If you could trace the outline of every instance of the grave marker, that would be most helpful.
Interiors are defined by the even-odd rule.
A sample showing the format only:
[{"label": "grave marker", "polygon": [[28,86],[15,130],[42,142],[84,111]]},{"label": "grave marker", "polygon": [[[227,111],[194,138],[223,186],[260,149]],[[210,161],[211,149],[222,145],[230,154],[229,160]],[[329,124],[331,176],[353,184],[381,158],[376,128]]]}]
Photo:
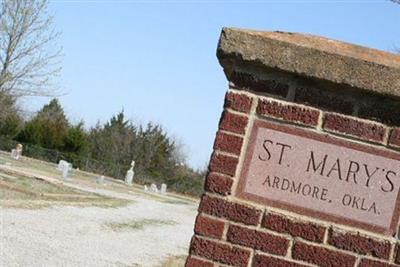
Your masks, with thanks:
[{"label": "grave marker", "polygon": [[23,145],[21,144],[17,144],[15,149],[12,149],[11,152],[11,158],[16,159],[14,160],[19,160],[19,159],[22,155]]},{"label": "grave marker", "polygon": [[134,175],[134,171],[133,170],[135,165],[135,161],[132,161],[131,164],[131,166],[129,170],[127,171],[125,179],[125,183],[129,185],[132,185],[132,183]]},{"label": "grave marker", "polygon": [[165,195],[166,195],[167,191],[167,185],[163,183],[161,186],[160,190],[160,194]]},{"label": "grave marker", "polygon": [[105,179],[104,175],[100,175],[102,176],[97,176],[96,179],[96,183],[99,184],[104,184],[104,181]]},{"label": "grave marker", "polygon": [[150,192],[158,193],[159,192],[156,184],[152,183],[150,187]]},{"label": "grave marker", "polygon": [[67,180],[72,172],[73,168],[72,169],[72,164],[64,160],[60,160],[57,169],[62,172],[61,173],[64,180]]}]

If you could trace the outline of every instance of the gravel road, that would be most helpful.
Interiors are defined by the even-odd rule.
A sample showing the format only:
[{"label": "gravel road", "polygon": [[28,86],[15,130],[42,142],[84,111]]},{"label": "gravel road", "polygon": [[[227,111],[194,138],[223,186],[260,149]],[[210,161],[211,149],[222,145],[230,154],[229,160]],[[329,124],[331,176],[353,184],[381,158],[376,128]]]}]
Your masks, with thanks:
[{"label": "gravel road", "polygon": [[[111,208],[61,206],[39,209],[0,209],[0,266],[97,266],[159,266],[170,255],[186,255],[192,233],[197,205],[193,202],[184,203],[177,201],[162,201],[149,195],[134,193],[120,193],[113,191],[92,189],[74,185],[74,187],[111,196],[133,200],[133,203],[125,207]],[[134,227],[124,227],[117,229],[109,226],[134,222]]]}]

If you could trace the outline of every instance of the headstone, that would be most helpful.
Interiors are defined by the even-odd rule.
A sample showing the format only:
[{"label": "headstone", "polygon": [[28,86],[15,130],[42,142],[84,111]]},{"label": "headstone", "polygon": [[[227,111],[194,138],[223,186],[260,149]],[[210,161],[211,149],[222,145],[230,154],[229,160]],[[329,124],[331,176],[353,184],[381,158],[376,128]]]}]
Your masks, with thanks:
[{"label": "headstone", "polygon": [[58,166],[58,170],[61,171],[63,179],[66,180],[70,178],[70,176],[72,173],[73,167],[72,169],[72,164],[64,160],[60,160]]},{"label": "headstone", "polygon": [[129,185],[132,185],[133,178],[134,176],[134,172],[133,170],[135,165],[135,161],[132,161],[131,166],[131,168],[127,171],[125,179],[125,183]]},{"label": "headstone", "polygon": [[149,189],[147,185],[144,185],[144,191],[147,191],[145,192],[149,191]]},{"label": "headstone", "polygon": [[70,164],[68,162],[64,160],[60,160],[58,164],[57,169],[61,171],[64,169],[64,166]]},{"label": "headstone", "polygon": [[102,175],[97,177],[96,178],[96,183],[100,184],[104,184],[104,178],[106,178]]},{"label": "headstone", "polygon": [[150,192],[158,193],[158,189],[156,184],[152,183],[150,187]]},{"label": "headstone", "polygon": [[23,148],[22,144],[17,144],[15,149],[12,149],[11,152],[11,158],[16,159],[14,160],[19,160],[20,156],[21,158]]},{"label": "headstone", "polygon": [[[228,232],[211,239],[208,233],[194,234],[191,245],[187,265],[204,265],[208,264],[274,266],[370,266],[374,265],[393,266],[400,264],[399,234],[400,194],[400,56],[316,36],[279,32],[263,32],[224,28],[219,41],[217,55],[229,82],[229,90],[225,97],[224,106],[205,183],[206,193],[201,200],[196,229],[205,229],[220,224],[228,228]],[[225,257],[203,251],[211,251],[223,247],[233,257]],[[273,249],[251,240],[262,239],[262,244],[273,244]],[[238,254],[242,255],[238,264]]]},{"label": "headstone", "polygon": [[160,190],[160,194],[165,195],[166,195],[167,191],[167,185],[163,183],[161,186]]},{"label": "headstone", "polygon": [[68,176],[69,174],[69,168],[70,167],[66,166],[62,169],[62,176],[64,180],[65,178],[65,180],[69,178]]},{"label": "headstone", "polygon": [[16,159],[17,161],[18,157],[17,150],[16,149],[12,149],[11,152],[11,158]]},{"label": "headstone", "polygon": [[131,185],[132,185],[132,181],[133,179],[134,173],[132,169],[129,169],[126,174],[125,180],[126,184]]}]

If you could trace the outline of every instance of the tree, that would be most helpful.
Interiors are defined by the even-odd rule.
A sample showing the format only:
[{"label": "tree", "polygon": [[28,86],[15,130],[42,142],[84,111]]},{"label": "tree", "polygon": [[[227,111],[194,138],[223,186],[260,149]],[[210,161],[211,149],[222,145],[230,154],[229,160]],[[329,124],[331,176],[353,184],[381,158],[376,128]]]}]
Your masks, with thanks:
[{"label": "tree", "polygon": [[138,133],[138,141],[136,158],[138,162],[138,165],[156,177],[169,177],[174,176],[175,167],[180,164],[174,160],[177,153],[175,153],[176,148],[175,143],[164,131],[160,125],[151,123],[148,123],[145,128],[140,127]]},{"label": "tree", "polygon": [[123,110],[116,115],[112,116],[111,119],[102,126],[98,123],[96,127],[92,128],[89,135],[90,145],[90,151],[93,158],[108,162],[129,165],[133,159],[133,145],[135,142],[136,134],[136,130],[130,121],[125,119],[125,116]]},{"label": "tree", "polygon": [[84,124],[82,121],[76,125],[69,128],[67,134],[65,138],[64,144],[63,151],[70,152],[77,154],[84,154],[89,151],[88,150],[89,146],[88,135],[84,128]]},{"label": "tree", "polygon": [[129,166],[132,160],[135,160],[136,164],[135,170],[140,173],[145,173],[150,174],[155,177],[168,176],[173,176],[175,167],[184,160],[183,154],[178,152],[178,148],[173,140],[169,138],[160,125],[149,123],[144,127],[141,126],[135,127],[130,120],[126,120],[122,110],[103,125],[97,124],[90,132],[89,139],[91,144],[90,149],[91,156],[101,161]]},{"label": "tree", "polygon": [[2,0],[0,4],[0,92],[15,96],[50,96],[54,91],[53,78],[60,72],[59,62],[61,50],[56,43],[59,33],[55,32],[53,28],[53,17],[48,14],[48,0]]},{"label": "tree", "polygon": [[14,138],[20,131],[22,129],[23,121],[19,111],[17,107],[15,98],[5,93],[0,93],[0,136],[5,136],[8,138]]},{"label": "tree", "polygon": [[69,127],[69,123],[64,113],[64,111],[57,99],[52,99],[49,104],[43,106],[43,107],[36,115],[32,120],[26,123],[25,127],[21,133],[18,138],[19,141],[35,144],[45,148],[56,149],[62,150],[64,147],[65,138],[67,137]]}]

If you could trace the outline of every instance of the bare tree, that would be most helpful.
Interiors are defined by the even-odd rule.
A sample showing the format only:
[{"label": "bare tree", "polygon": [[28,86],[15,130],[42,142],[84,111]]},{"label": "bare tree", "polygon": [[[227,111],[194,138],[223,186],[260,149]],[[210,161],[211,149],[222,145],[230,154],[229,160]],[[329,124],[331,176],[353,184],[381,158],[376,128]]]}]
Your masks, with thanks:
[{"label": "bare tree", "polygon": [[53,25],[53,18],[48,11],[48,0],[2,0],[0,4],[0,93],[10,95],[17,98],[21,96],[49,96],[54,94],[56,88],[53,82],[55,76],[59,75],[61,48],[57,44],[59,33],[54,30]]}]

